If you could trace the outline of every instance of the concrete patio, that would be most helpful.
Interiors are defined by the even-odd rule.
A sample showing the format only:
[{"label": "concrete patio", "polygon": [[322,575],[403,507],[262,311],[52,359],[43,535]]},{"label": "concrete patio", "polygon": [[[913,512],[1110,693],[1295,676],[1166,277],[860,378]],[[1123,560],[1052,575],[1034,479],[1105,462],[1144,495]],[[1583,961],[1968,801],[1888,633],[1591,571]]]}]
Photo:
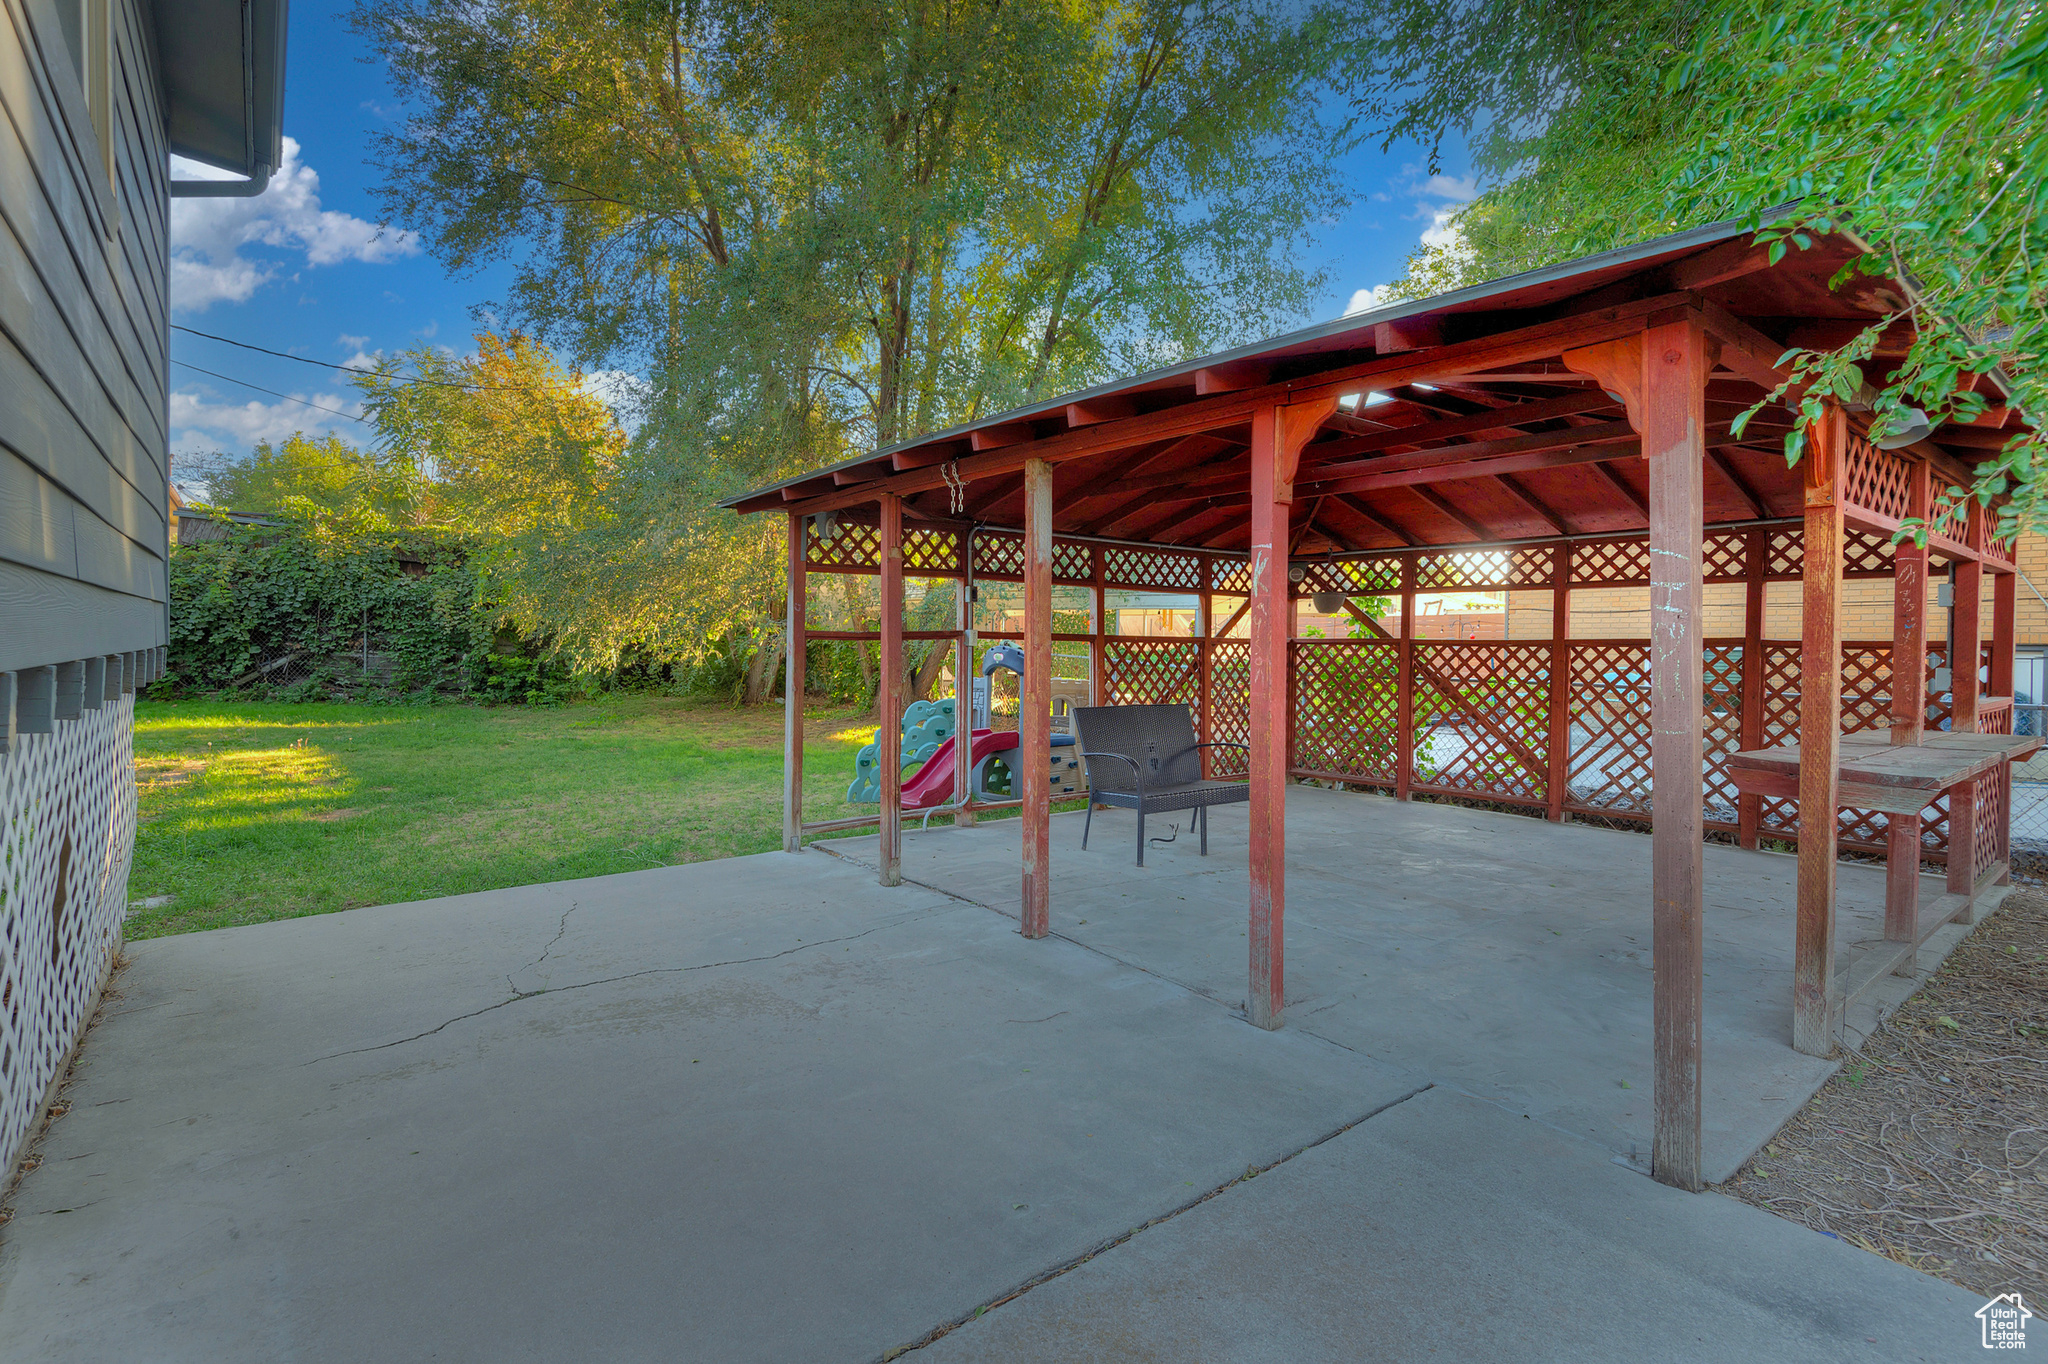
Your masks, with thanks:
[{"label": "concrete patio", "polygon": [[[1288,801],[1287,1025],[1600,1144],[1626,1163],[1648,1166],[1651,1086],[1650,839],[1634,833],[1295,785]],[[1837,1066],[1790,1047],[1795,858],[1713,844],[1706,849],[1705,1178],[1723,1182],[1818,1089]],[[1134,866],[1133,815],[1098,810],[1087,850],[1081,850],[1081,814],[1053,817],[1053,931],[1238,1010],[1245,994],[1246,806],[1212,810],[1209,857],[1201,857],[1183,816],[1176,839],[1151,844],[1144,869]],[[902,864],[905,877],[1015,916],[1019,892],[1017,821],[906,835]],[[1882,939],[1883,868],[1842,865],[1837,895],[1844,968],[1855,944]],[[1920,961],[1921,978],[1966,931],[1951,925],[1932,938]],[[841,854],[873,862],[873,837],[832,843]],[[1850,1027],[1864,1032],[1877,1021],[1869,1008],[1850,1013]],[[1917,982],[1899,978],[1882,998],[1895,1005]],[[1154,816],[1147,830],[1161,840],[1173,832],[1172,821]],[[1923,898],[1941,894],[1940,878],[1925,876]]]},{"label": "concrete patio", "polygon": [[[1137,874],[1114,814],[1085,855],[1072,817],[1055,821],[1056,938],[1030,943],[988,908],[1015,896],[1015,822],[911,835],[904,869],[926,885],[883,890],[843,846],[344,913],[135,944],[0,1243],[0,1358],[45,1360],[520,1359],[875,1360],[962,1322],[926,1349],[936,1358],[1310,1360],[1471,1358],[1948,1359],[1975,1345],[1971,1295],[1714,1194],[1679,1194],[1625,1168],[1648,986],[1629,940],[1645,912],[1624,893],[1642,838],[1302,789],[1293,805],[1290,1024],[1269,1034],[1234,1016],[1229,982],[1242,979],[1243,839],[1219,816],[1206,863],[1183,836]],[[1710,861],[1709,1039],[1724,1153],[1827,1069],[1782,1056],[1783,974],[1745,981],[1783,935],[1789,862],[1739,853]],[[1738,1074],[1742,1059],[1777,1066],[1770,1089]]]}]

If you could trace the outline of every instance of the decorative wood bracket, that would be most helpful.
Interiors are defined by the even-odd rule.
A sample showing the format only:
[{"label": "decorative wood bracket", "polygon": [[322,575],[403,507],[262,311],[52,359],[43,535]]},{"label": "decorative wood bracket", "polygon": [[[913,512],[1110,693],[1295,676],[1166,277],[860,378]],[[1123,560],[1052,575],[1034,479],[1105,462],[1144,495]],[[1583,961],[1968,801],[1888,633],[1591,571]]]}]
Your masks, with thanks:
[{"label": "decorative wood bracket", "polygon": [[1804,456],[1801,460],[1805,507],[1826,507],[1838,505],[1848,436],[1845,411],[1836,402],[1825,403],[1822,417],[1808,427]]},{"label": "decorative wood bracket", "polygon": [[1594,345],[1565,350],[1561,357],[1565,366],[1572,371],[1594,377],[1609,395],[1623,402],[1628,421],[1639,433],[1643,428],[1643,337],[1638,333]]},{"label": "decorative wood bracket", "polygon": [[1291,504],[1294,494],[1294,483],[1303,450],[1337,408],[1338,398],[1333,396],[1299,403],[1278,404],[1274,407],[1276,448],[1275,477],[1275,501]]}]

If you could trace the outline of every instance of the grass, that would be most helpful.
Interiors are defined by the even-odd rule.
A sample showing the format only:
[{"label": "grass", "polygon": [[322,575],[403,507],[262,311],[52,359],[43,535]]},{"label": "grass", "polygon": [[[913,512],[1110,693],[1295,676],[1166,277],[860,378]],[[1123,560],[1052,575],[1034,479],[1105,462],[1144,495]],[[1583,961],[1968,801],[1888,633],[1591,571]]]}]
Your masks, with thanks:
[{"label": "grass", "polygon": [[[128,937],[143,938],[554,880],[599,875],[772,850],[781,844],[780,708],[749,710],[675,699],[642,697],[546,709],[443,706],[413,709],[337,704],[146,702],[137,705],[136,762],[141,814],[129,901],[171,897],[168,903],[130,911]],[[873,810],[843,803],[856,751],[874,732],[848,716],[816,713],[806,723],[806,818],[826,819]]]}]

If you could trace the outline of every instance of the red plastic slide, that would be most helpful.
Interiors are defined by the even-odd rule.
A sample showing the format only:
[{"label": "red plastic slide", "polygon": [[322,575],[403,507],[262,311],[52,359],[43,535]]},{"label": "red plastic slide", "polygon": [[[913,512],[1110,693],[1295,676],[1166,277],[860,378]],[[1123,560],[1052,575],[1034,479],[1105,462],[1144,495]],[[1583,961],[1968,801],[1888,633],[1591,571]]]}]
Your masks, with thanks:
[{"label": "red plastic slide", "polygon": [[[945,804],[954,798],[954,775],[953,740],[947,739],[936,751],[902,786],[901,807],[907,810],[922,810]],[[970,769],[990,754],[1018,747],[1021,741],[1019,732],[980,729],[973,732],[970,760]]]}]

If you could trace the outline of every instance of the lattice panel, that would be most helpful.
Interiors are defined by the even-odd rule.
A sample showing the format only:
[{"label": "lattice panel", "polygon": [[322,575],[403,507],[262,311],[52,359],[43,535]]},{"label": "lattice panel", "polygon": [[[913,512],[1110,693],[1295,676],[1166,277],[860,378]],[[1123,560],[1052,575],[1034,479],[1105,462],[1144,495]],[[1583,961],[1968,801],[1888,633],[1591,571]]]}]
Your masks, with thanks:
[{"label": "lattice panel", "polygon": [[838,522],[831,537],[820,537],[815,520],[810,520],[807,535],[807,563],[810,568],[827,571],[879,573],[881,537],[879,528],[847,522]]},{"label": "lattice panel", "polygon": [[1604,811],[1648,815],[1651,807],[1651,684],[1648,642],[1600,642],[1570,645],[1568,710],[1570,734],[1566,765],[1567,799],[1574,805]]},{"label": "lattice panel", "polygon": [[120,947],[135,829],[132,694],[124,694],[75,720],[59,721],[53,734],[16,734],[11,751],[0,756],[0,1169],[10,1166],[30,1134],[44,1095],[88,1020]]},{"label": "lattice panel", "polygon": [[1221,557],[1212,559],[1212,587],[1214,592],[1237,596],[1249,596],[1251,580],[1249,561]]},{"label": "lattice panel", "polygon": [[[1889,726],[1891,646],[1888,642],[1849,642],[1842,645],[1841,729],[1845,734]],[[1773,641],[1764,646],[1764,746],[1796,742],[1799,724],[1800,684],[1800,645],[1787,641]],[[1883,853],[1888,835],[1888,821],[1883,813],[1843,808],[1838,815],[1838,834],[1845,849]],[[1798,829],[1797,801],[1766,799],[1761,801],[1761,832],[1767,837],[1796,840]],[[1945,796],[1922,814],[1922,847],[1928,854],[1942,855],[1947,847],[1947,804]],[[1938,727],[1948,719],[1947,695],[1937,700],[1930,685],[1931,727]],[[1942,664],[1943,646],[1929,647],[1929,677]]]},{"label": "lattice panel", "polygon": [[1889,727],[1890,722],[1891,645],[1886,642],[1869,643],[1849,642],[1841,645],[1841,677],[1840,728],[1844,734]]},{"label": "lattice panel", "polygon": [[1973,833],[1972,884],[1992,867],[2008,859],[2009,765],[2001,766],[1976,778],[1973,784]]},{"label": "lattice panel", "polygon": [[1021,580],[1024,564],[1024,550],[1021,536],[1002,532],[979,531],[975,535],[973,541],[973,573],[978,578]]},{"label": "lattice panel", "polygon": [[1621,540],[1583,542],[1572,546],[1570,572],[1573,585],[1613,586],[1647,583],[1649,575],[1649,556],[1647,538]]},{"label": "lattice panel", "polygon": [[1198,703],[1200,645],[1195,641],[1137,638],[1112,638],[1104,644],[1104,704],[1119,705],[1152,704],[1186,704],[1194,708]]},{"label": "lattice panel", "polygon": [[1295,695],[1295,747],[1291,765],[1317,772],[1391,782],[1396,778],[1399,760],[1398,727],[1398,645],[1383,641],[1295,642],[1291,647]]},{"label": "lattice panel", "polygon": [[1493,590],[1548,587],[1553,584],[1552,551],[1546,547],[1520,547],[1504,549],[1420,555],[1416,561],[1416,586],[1422,590]]},{"label": "lattice panel", "polygon": [[1888,536],[1856,527],[1846,527],[1844,533],[1843,556],[1843,573],[1845,577],[1867,577],[1890,576],[1894,573],[1894,547]]},{"label": "lattice panel", "polygon": [[1894,452],[1880,449],[1863,437],[1851,436],[1844,451],[1843,490],[1846,501],[1872,512],[1895,519],[1903,519],[1911,514],[1912,469],[1906,460]]},{"label": "lattice panel", "polygon": [[1704,539],[1701,559],[1703,580],[1710,582],[1746,581],[1748,537],[1743,531],[1709,533]]},{"label": "lattice panel", "polygon": [[1543,800],[1548,777],[1547,743],[1551,643],[1510,643],[1468,641],[1414,643],[1415,781],[1423,785],[1473,794]]},{"label": "lattice panel", "polygon": [[1296,591],[1303,595],[1329,591],[1340,591],[1352,595],[1386,595],[1399,593],[1401,586],[1401,562],[1397,557],[1319,562],[1306,565],[1306,576]]},{"label": "lattice panel", "polygon": [[1703,662],[1703,754],[1706,821],[1710,824],[1736,825],[1739,813],[1739,794],[1727,772],[1727,758],[1741,749],[1743,668],[1743,645],[1738,642],[1714,642],[1705,646]]},{"label": "lattice panel", "polygon": [[1054,538],[1051,575],[1054,580],[1069,583],[1092,584],[1094,571],[1091,548],[1087,543],[1067,541]]},{"label": "lattice panel", "polygon": [[1786,527],[1773,530],[1770,535],[1765,566],[1767,577],[1780,579],[1801,577],[1803,573],[1803,530]]},{"label": "lattice panel", "polygon": [[[1953,487],[1937,488],[1935,495],[1937,512],[1934,518],[1933,532],[1958,543],[1966,543],[1970,500],[1963,490]],[[1954,499],[1945,513],[1940,512],[1939,507],[1943,499]]]},{"label": "lattice panel", "polygon": [[961,570],[959,533],[951,530],[919,527],[906,529],[903,535],[903,555],[905,571],[913,575],[934,576],[957,576]]},{"label": "lattice panel", "polygon": [[1121,546],[1105,546],[1102,550],[1105,582],[1121,587],[1139,589],[1196,591],[1200,586],[1200,560],[1195,554],[1163,550],[1139,549]]},{"label": "lattice panel", "polygon": [[[1250,744],[1250,644],[1243,640],[1213,641],[1211,648],[1210,740]],[[1211,773],[1217,776],[1243,776],[1249,772],[1248,756],[1240,750],[1210,750]]]}]

